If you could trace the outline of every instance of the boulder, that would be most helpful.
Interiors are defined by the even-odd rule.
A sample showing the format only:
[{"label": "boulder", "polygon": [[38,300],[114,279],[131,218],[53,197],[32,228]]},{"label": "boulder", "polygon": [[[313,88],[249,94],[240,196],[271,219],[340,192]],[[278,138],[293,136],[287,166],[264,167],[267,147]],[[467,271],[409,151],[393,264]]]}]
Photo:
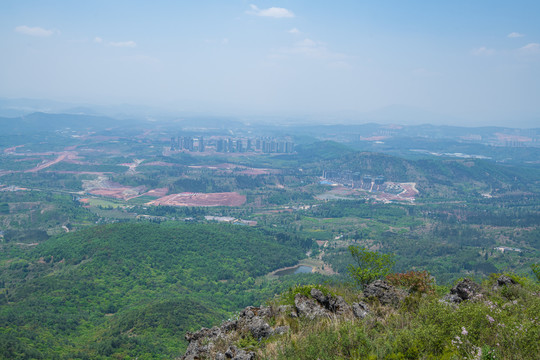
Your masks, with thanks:
[{"label": "boulder", "polygon": [[457,283],[444,298],[444,300],[453,303],[459,303],[466,300],[472,300],[480,294],[481,290],[480,285],[469,279],[465,277],[465,279]]},{"label": "boulder", "polygon": [[352,310],[355,317],[361,319],[365,318],[369,313],[369,307],[366,303],[362,302],[352,303]]},{"label": "boulder", "polygon": [[228,349],[225,353],[225,359],[240,360],[251,360],[255,359],[255,354],[252,352],[248,352],[242,349],[238,349],[236,346],[232,345]]},{"label": "boulder", "polygon": [[497,284],[499,287],[513,285],[517,284],[517,282],[513,279],[510,277],[506,275],[501,275],[497,280]]},{"label": "boulder", "polygon": [[238,322],[238,331],[245,333],[250,333],[256,340],[261,340],[270,336],[273,334],[273,330],[271,326],[266,322],[265,322],[263,318],[258,316],[254,316],[250,318],[240,318]]},{"label": "boulder", "polygon": [[404,299],[405,295],[404,293],[399,291],[393,286],[382,280],[376,280],[365,287],[363,292],[365,297],[376,297],[382,305],[390,305],[397,306]]},{"label": "boulder", "polygon": [[351,313],[351,308],[349,304],[347,304],[341,296],[324,295],[319,289],[314,288],[310,290],[310,294],[319,304],[332,313],[339,315],[345,315]]},{"label": "boulder", "polygon": [[269,307],[248,307],[240,312],[238,320],[234,321],[226,321],[219,327],[214,327],[210,329],[205,328],[193,333],[187,332],[185,337],[189,342],[186,352],[181,359],[186,360],[192,360],[206,358],[247,360],[256,358],[254,352],[248,352],[231,345],[225,353],[218,352],[215,343],[222,343],[231,344],[236,337],[240,334],[249,334],[259,341],[274,334],[281,334],[288,331],[288,327],[280,327],[274,330],[264,319],[272,315],[272,309]]},{"label": "boulder", "polygon": [[286,333],[289,332],[290,328],[290,327],[286,325],[284,326],[276,327],[273,332],[275,336],[276,335],[281,335]]},{"label": "boulder", "polygon": [[346,315],[352,315],[352,308],[341,296],[325,295],[319,289],[313,288],[310,292],[311,298],[298,293],[295,297],[295,305],[298,315],[307,317],[311,319],[319,317],[327,317],[333,315],[345,316]]},{"label": "boulder", "polygon": [[314,319],[318,317],[327,317],[331,315],[331,312],[324,307],[315,300],[307,297],[301,294],[296,294],[295,299],[295,305],[297,312],[299,316],[304,316],[310,319]]}]

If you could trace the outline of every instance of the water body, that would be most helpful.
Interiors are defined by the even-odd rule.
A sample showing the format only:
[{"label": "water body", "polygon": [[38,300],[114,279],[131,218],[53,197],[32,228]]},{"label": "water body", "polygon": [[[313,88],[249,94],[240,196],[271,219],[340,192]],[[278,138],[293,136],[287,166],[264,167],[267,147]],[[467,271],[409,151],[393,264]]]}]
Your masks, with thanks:
[{"label": "water body", "polygon": [[289,275],[294,274],[307,273],[311,273],[313,269],[311,266],[301,265],[299,265],[288,269],[280,270],[275,272],[274,275],[279,276]]}]

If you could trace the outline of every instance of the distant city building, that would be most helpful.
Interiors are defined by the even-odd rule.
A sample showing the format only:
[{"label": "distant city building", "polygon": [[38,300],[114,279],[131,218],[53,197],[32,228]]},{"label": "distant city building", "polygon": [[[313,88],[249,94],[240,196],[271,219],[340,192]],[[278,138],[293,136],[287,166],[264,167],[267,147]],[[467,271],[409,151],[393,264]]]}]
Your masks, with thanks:
[{"label": "distant city building", "polygon": [[226,145],[226,140],[222,139],[218,139],[216,145],[216,151],[219,152],[225,152],[227,144]]},{"label": "distant city building", "polygon": [[183,138],[183,149],[191,151],[195,150],[194,149],[194,141],[192,137],[187,136]]},{"label": "distant city building", "polygon": [[237,153],[254,152],[288,154],[294,153],[294,142],[289,139],[277,139],[269,137],[259,138],[243,138],[239,137],[235,138],[229,137],[226,138],[222,137],[215,139],[206,139],[202,136],[195,137],[189,136],[170,137],[170,147],[171,151],[197,151],[199,152],[214,151],[221,153]]},{"label": "distant city building", "polygon": [[201,135],[198,140],[198,151],[200,152],[204,152],[205,150],[204,139]]}]

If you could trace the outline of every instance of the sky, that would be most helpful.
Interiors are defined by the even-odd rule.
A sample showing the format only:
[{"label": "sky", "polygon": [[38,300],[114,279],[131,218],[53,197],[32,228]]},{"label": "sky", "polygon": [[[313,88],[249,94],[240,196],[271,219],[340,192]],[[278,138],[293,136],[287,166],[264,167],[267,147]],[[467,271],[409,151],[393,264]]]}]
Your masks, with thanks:
[{"label": "sky", "polygon": [[540,1],[457,0],[453,1],[340,1],[300,0],[296,1],[220,0],[138,1],[134,0],[52,1],[1,0],[0,5],[0,97],[45,99],[90,104],[138,104],[179,111],[229,115],[249,115],[316,118],[339,122],[341,117],[360,121],[383,112],[400,124],[400,113],[427,118],[429,122],[462,125],[501,125],[519,127],[540,127]]}]

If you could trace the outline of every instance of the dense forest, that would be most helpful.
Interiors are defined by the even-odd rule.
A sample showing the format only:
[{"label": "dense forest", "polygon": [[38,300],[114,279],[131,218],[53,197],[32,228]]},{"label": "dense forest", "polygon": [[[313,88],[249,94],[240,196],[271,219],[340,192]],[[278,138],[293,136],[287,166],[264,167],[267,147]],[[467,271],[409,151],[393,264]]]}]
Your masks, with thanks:
[{"label": "dense forest", "polygon": [[100,358],[136,356],[167,358],[179,353],[185,345],[181,338],[184,331],[216,322],[242,306],[259,303],[287,285],[278,281],[269,283],[254,279],[278,268],[293,265],[302,257],[308,244],[285,234],[266,232],[241,226],[164,223],[160,225],[147,224],[117,224],[95,227],[52,238],[29,251],[9,254],[2,254],[2,294],[0,301],[1,355],[5,358]]}]

